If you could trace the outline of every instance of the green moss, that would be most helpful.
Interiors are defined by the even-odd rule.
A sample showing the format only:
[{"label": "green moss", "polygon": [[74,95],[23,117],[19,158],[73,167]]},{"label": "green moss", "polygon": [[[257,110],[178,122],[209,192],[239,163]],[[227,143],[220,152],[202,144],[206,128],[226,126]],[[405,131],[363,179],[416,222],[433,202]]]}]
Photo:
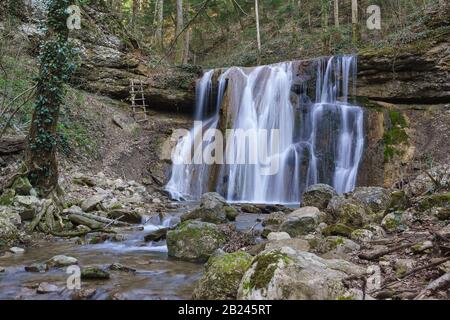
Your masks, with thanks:
[{"label": "green moss", "polygon": [[428,196],[424,197],[419,203],[419,209],[422,211],[435,207],[443,207],[450,206],[450,193],[444,193],[442,194],[435,194]]},{"label": "green moss", "polygon": [[292,260],[286,254],[281,252],[280,250],[276,250],[258,256],[254,259],[253,264],[255,264],[255,269],[248,283],[244,285],[244,290],[246,286],[248,290],[249,289],[263,289],[267,287],[273,277],[276,270],[280,262],[287,264],[291,263]]},{"label": "green moss", "polygon": [[393,110],[390,110],[388,114],[389,118],[389,129],[385,132],[383,137],[384,147],[384,158],[385,162],[389,161],[396,155],[401,155],[404,153],[398,149],[398,146],[403,145],[409,145],[409,137],[405,130],[408,126],[407,122],[405,118],[401,112]]},{"label": "green moss", "polygon": [[7,206],[11,205],[13,203],[16,192],[12,189],[6,189],[0,197],[0,205]]}]

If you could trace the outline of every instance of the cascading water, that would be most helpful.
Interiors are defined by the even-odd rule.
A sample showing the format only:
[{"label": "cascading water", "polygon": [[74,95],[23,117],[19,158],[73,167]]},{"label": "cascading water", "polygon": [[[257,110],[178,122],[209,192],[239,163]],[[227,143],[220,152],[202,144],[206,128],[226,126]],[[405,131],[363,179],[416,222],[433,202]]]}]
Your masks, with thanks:
[{"label": "cascading water", "polygon": [[[197,121],[190,133],[178,141],[173,157],[174,163],[171,178],[166,188],[175,199],[198,199],[205,192],[216,191],[222,194],[228,201],[264,203],[300,203],[302,191],[311,184],[326,183],[335,187],[338,193],[350,192],[355,187],[359,164],[362,157],[364,144],[363,109],[349,103],[349,87],[356,82],[356,56],[341,56],[316,60],[315,98],[311,99],[308,94],[309,78],[298,72],[300,64],[293,62],[250,68],[232,67],[221,73],[218,81],[216,98],[213,102],[213,71],[207,71],[197,85],[196,120],[202,120],[201,125]],[[208,148],[208,144],[218,140],[212,130],[218,128],[223,132],[227,129],[234,129],[234,135],[227,135],[224,162],[220,164],[206,164],[201,162],[202,152]],[[249,133],[243,138],[235,133]],[[194,164],[189,164],[189,159],[194,159]],[[257,161],[248,161],[255,156]],[[297,86],[301,89],[293,90]]]}]

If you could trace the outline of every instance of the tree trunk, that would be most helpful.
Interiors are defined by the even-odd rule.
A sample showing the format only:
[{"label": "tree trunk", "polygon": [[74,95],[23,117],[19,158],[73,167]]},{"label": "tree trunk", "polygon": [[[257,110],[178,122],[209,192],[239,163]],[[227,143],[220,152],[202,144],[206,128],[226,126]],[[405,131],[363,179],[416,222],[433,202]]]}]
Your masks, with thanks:
[{"label": "tree trunk", "polygon": [[158,48],[162,51],[164,47],[163,40],[163,32],[164,16],[163,12],[164,4],[164,0],[156,0],[155,21],[156,19],[156,30],[155,35],[156,41]]},{"label": "tree trunk", "polygon": [[39,75],[37,81],[37,91],[36,100],[28,138],[28,144],[26,152],[26,165],[30,181],[42,196],[47,196],[58,186],[58,169],[56,156],[57,146],[57,126],[60,108],[65,98],[64,85],[69,79],[73,66],[70,62],[71,50],[68,44],[68,30],[66,26],[68,15],[65,11],[68,1],[64,0],[54,0],[49,2],[46,39],[41,49]]},{"label": "tree trunk", "polygon": [[337,29],[340,25],[339,20],[339,0],[334,0],[334,18],[335,26]]},{"label": "tree trunk", "polygon": [[[184,24],[183,19],[183,0],[177,0],[176,13],[176,36],[179,36],[183,29]],[[175,63],[180,65],[183,61],[183,38],[180,36],[177,41],[176,48]]]},{"label": "tree trunk", "polygon": [[261,42],[260,31],[259,14],[259,9],[258,0],[255,0],[255,16],[256,20],[257,38],[258,54],[259,58],[257,59],[260,59],[262,49],[261,48]]},{"label": "tree trunk", "polygon": [[359,32],[358,13],[358,1],[356,0],[352,0],[352,39],[354,43],[358,42],[360,38]]},{"label": "tree trunk", "polygon": [[330,50],[329,46],[330,42],[329,27],[329,8],[330,10],[329,4],[329,0],[322,0],[321,7],[322,20],[321,25],[322,23],[322,33],[323,51],[327,54],[328,54]]},{"label": "tree trunk", "polygon": [[[190,35],[191,33],[189,27],[185,32],[184,40],[183,59],[183,64],[188,64],[189,60],[190,39]],[[189,0],[185,0],[185,17],[186,23],[188,23],[190,18],[189,16],[189,12],[190,8]]]}]

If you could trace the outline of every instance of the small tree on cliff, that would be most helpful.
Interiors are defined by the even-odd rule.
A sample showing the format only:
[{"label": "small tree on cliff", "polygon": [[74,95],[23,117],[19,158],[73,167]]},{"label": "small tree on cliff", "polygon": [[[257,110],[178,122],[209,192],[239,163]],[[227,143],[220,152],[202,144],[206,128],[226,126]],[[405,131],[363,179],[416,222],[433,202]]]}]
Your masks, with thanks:
[{"label": "small tree on cliff", "polygon": [[57,135],[56,130],[61,106],[65,98],[65,85],[76,67],[72,61],[73,55],[73,49],[69,43],[68,38],[69,31],[66,22],[69,15],[66,11],[73,1],[67,0],[49,0],[48,5],[48,16],[46,24],[46,36],[41,48],[39,60],[39,74],[37,80],[37,94],[28,139],[28,146],[26,154],[26,166],[29,179],[39,192],[41,196],[47,196],[54,190],[58,183],[58,171],[56,155],[57,141]]}]

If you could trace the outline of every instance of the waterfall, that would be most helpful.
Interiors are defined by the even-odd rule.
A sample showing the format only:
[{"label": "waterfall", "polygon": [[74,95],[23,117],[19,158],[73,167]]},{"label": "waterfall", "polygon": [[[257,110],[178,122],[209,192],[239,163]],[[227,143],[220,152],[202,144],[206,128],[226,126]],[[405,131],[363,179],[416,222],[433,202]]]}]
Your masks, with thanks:
[{"label": "waterfall", "polygon": [[[172,174],[166,189],[176,199],[196,200],[205,192],[218,191],[230,202],[279,203],[299,203],[303,191],[311,184],[326,183],[335,187],[338,193],[348,192],[354,189],[364,145],[363,109],[351,103],[350,86],[355,86],[357,61],[355,56],[338,56],[327,59],[318,59],[312,64],[314,71],[309,72],[300,67],[300,62],[290,62],[252,68],[233,67],[226,70],[218,70],[217,93],[213,93],[213,82],[214,70],[209,71],[198,81],[195,119],[202,122],[196,122],[189,134],[179,140],[174,152]],[[218,129],[225,134],[224,161],[218,164],[206,164],[201,161],[202,154],[211,142],[218,142],[214,129]],[[194,158],[194,164],[182,161]],[[233,129],[231,135],[225,129]]]}]

